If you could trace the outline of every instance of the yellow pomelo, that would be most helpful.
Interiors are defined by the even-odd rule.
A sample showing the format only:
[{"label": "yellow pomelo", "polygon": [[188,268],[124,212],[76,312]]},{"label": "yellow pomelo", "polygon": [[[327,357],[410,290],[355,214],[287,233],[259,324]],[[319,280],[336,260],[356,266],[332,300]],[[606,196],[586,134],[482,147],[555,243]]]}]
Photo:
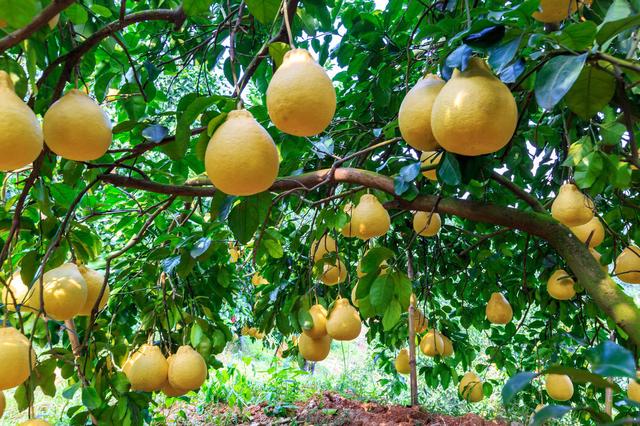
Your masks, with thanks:
[{"label": "yellow pomelo", "polygon": [[539,11],[534,12],[532,16],[538,21],[545,23],[554,23],[559,22],[567,18],[571,14],[575,13],[577,9],[577,0],[541,0]]},{"label": "yellow pomelo", "polygon": [[4,394],[1,390],[0,392],[0,418],[2,418],[4,411],[6,407],[6,402]]},{"label": "yellow pomelo", "polygon": [[170,397],[179,397],[184,395],[189,392],[188,391],[188,390],[179,389],[172,387],[170,383],[168,381],[163,384],[161,391],[165,396]]},{"label": "yellow pomelo", "polygon": [[257,272],[252,276],[251,283],[255,286],[265,285],[269,284],[269,282]]},{"label": "yellow pomelo", "polygon": [[8,171],[23,167],[33,162],[43,149],[43,134],[42,129],[35,114],[14,91],[13,83],[8,73],[0,70],[0,171]]},{"label": "yellow pomelo", "polygon": [[201,354],[189,346],[181,346],[173,356],[170,363],[168,361],[168,381],[173,388],[188,390],[195,390],[201,387],[205,380],[207,375],[207,366],[205,361]]},{"label": "yellow pomelo", "polygon": [[413,221],[413,228],[416,233],[420,235],[425,237],[429,237],[437,235],[441,227],[441,219],[439,214],[429,212],[419,211],[414,214]]},{"label": "yellow pomelo", "polygon": [[40,419],[31,419],[21,423],[20,424],[19,426],[51,426],[51,424],[44,420]]},{"label": "yellow pomelo", "polygon": [[205,153],[205,166],[207,174],[215,187],[228,195],[244,196],[256,194],[267,190],[274,182],[278,174],[279,166],[279,156],[278,151],[269,133],[257,122],[248,110],[234,110],[229,113],[224,123],[217,128],[210,140]]},{"label": "yellow pomelo", "polygon": [[[426,151],[421,154],[420,160],[422,167],[437,165],[441,162],[442,158],[442,153],[434,151]],[[437,169],[430,169],[422,172],[423,176],[431,180],[436,181],[437,179]]]},{"label": "yellow pomelo", "polygon": [[[640,403],[640,383],[634,380],[630,380],[627,390],[627,398],[638,403]],[[640,379],[640,374],[639,377]]]},{"label": "yellow pomelo", "polygon": [[[343,227],[340,232],[344,236],[348,238],[356,237],[357,235],[355,229],[352,224],[351,220],[349,220],[349,222],[343,226]],[[354,210],[354,205],[350,202],[344,206],[343,211],[350,217],[352,216],[353,208]]]},{"label": "yellow pomelo", "polygon": [[494,324],[508,324],[512,319],[514,313],[510,304],[503,294],[497,292],[493,292],[487,304],[486,309],[486,316],[489,321]]},{"label": "yellow pomelo", "polygon": [[351,221],[348,222],[348,223],[344,225],[340,232],[344,237],[351,238],[359,236],[356,233]]},{"label": "yellow pomelo", "polygon": [[398,354],[395,361],[395,367],[398,373],[408,375],[406,374],[410,374],[410,359],[408,350],[404,347]]},{"label": "yellow pomelo", "polygon": [[441,355],[443,357],[448,357],[453,355],[454,351],[453,347],[452,342],[448,337],[442,334],[441,335],[444,345],[443,351]]},{"label": "yellow pomelo", "polygon": [[572,398],[574,391],[573,384],[569,376],[560,374],[547,374],[545,381],[545,387],[547,392],[550,397],[558,401],[566,401]]},{"label": "yellow pomelo", "polygon": [[[87,296],[86,301],[78,315],[83,316],[90,316],[93,308],[101,292],[104,281],[104,274],[81,265],[77,268],[87,284]],[[102,310],[106,305],[108,301],[110,289],[108,283],[106,286],[98,307],[98,311]]]},{"label": "yellow pomelo", "polygon": [[616,260],[614,273],[622,282],[633,284],[640,284],[640,248],[636,246],[629,246],[623,250]]},{"label": "yellow pomelo", "polygon": [[345,281],[347,277],[347,269],[341,259],[337,259],[335,265],[328,263],[324,264],[322,274],[320,278],[323,283],[328,286],[336,285]]},{"label": "yellow pomelo", "polygon": [[454,71],[452,78],[445,84],[434,102],[431,119],[433,133],[440,146],[450,152],[468,156],[476,156],[496,152],[505,146],[510,140],[516,128],[518,115],[515,99],[506,85],[494,76],[484,61],[478,58],[471,58],[465,71]]},{"label": "yellow pomelo", "polygon": [[428,322],[426,318],[420,309],[416,307],[413,311],[413,319],[414,329],[417,334],[423,333],[427,330],[428,326]]},{"label": "yellow pomelo", "polygon": [[313,320],[313,327],[308,330],[303,330],[304,334],[314,339],[318,339],[322,337],[327,334],[326,326],[327,318],[327,312],[325,308],[319,304],[315,304],[309,309],[309,313]]},{"label": "yellow pomelo", "polygon": [[10,389],[20,385],[30,376],[30,369],[35,368],[36,357],[35,353],[31,347],[29,341],[23,334],[13,327],[0,328],[0,390]]},{"label": "yellow pomelo", "polygon": [[311,246],[310,257],[314,258],[314,262],[318,262],[323,258],[325,254],[337,251],[337,247],[336,242],[329,234],[325,234],[318,240],[314,240]]},{"label": "yellow pomelo", "polygon": [[593,218],[594,203],[587,197],[573,184],[564,184],[561,187],[557,196],[553,202],[551,208],[552,216],[560,222],[569,227],[574,227],[586,224]]},{"label": "yellow pomelo", "polygon": [[22,279],[19,271],[16,271],[7,283],[8,287],[3,287],[2,292],[2,301],[5,305],[6,309],[12,312],[16,312],[16,303],[20,308],[22,310],[33,311],[37,311],[40,305],[39,298],[39,280],[34,284],[32,289],[25,285]]},{"label": "yellow pomelo", "polygon": [[230,257],[230,262],[232,263],[236,263],[240,257],[241,253],[239,248],[232,242],[229,242],[229,246],[228,250]]},{"label": "yellow pomelo", "polygon": [[45,311],[48,317],[60,321],[64,321],[70,319],[79,314],[81,310],[85,305],[88,294],[88,288],[87,284],[76,265],[72,263],[68,263],[62,265],[47,272],[43,275],[44,287],[43,298]]},{"label": "yellow pomelo", "polygon": [[444,352],[444,342],[442,336],[438,331],[431,329],[425,334],[421,340],[420,344],[420,348],[423,353],[427,356],[434,357],[437,355],[442,355]]},{"label": "yellow pomelo", "polygon": [[332,340],[330,336],[326,335],[318,339],[313,339],[305,334],[304,333],[299,336],[298,345],[300,354],[306,361],[315,361],[317,362],[326,359],[329,353]]},{"label": "yellow pomelo", "polygon": [[473,403],[481,401],[484,397],[483,390],[483,384],[479,377],[475,373],[471,372],[466,372],[462,378],[459,384],[458,391],[461,398],[469,402]]},{"label": "yellow pomelo", "polygon": [[350,305],[348,299],[341,298],[336,301],[334,306],[327,319],[326,329],[329,336],[335,340],[344,341],[352,340],[358,337],[361,331],[361,320],[358,312],[354,307]]},{"label": "yellow pomelo", "polygon": [[568,275],[566,271],[560,269],[555,271],[547,281],[547,291],[552,297],[558,300],[569,300],[574,297],[576,293],[574,287],[574,280]]},{"label": "yellow pomelo", "polygon": [[167,380],[168,376],[168,364],[159,347],[147,344],[143,344],[134,354],[132,354],[125,364],[123,370],[131,385],[131,390],[150,392],[155,391],[159,391]]},{"label": "yellow pomelo", "polygon": [[351,223],[355,230],[357,236],[362,239],[366,240],[386,234],[390,227],[390,217],[387,211],[374,195],[370,194],[364,194],[360,199],[360,201],[353,211]]},{"label": "yellow pomelo", "polygon": [[419,80],[416,84],[406,95],[402,102],[399,110],[398,121],[399,129],[403,138],[409,145],[418,150],[423,151],[433,151],[439,146],[432,132],[431,125],[431,114],[433,105],[436,98],[446,83],[435,75],[430,74]]},{"label": "yellow pomelo", "polygon": [[94,160],[104,155],[112,142],[112,127],[111,122],[105,111],[93,100],[83,92],[73,89],[53,104],[45,114],[43,121],[44,138],[47,145],[55,154],[67,159],[77,161],[89,161]]},{"label": "yellow pomelo", "polygon": [[285,54],[281,65],[275,72],[266,92],[268,113],[275,126],[280,130],[286,133],[297,136],[313,136],[319,134],[330,124],[336,109],[336,97],[335,90],[331,81],[324,69],[313,59],[306,49],[292,49]]},{"label": "yellow pomelo", "polygon": [[[379,275],[385,275],[387,274],[388,264],[386,260],[383,260],[379,265]],[[356,274],[358,278],[362,278],[367,274],[362,271],[362,261],[361,259],[358,263],[356,270]],[[368,250],[364,252],[363,259],[366,255],[370,251]]]},{"label": "yellow pomelo", "polygon": [[570,227],[571,230],[575,235],[581,242],[586,243],[587,239],[591,236],[591,238],[589,241],[589,247],[593,248],[599,246],[603,242],[605,235],[604,227],[598,218],[595,215],[590,221],[582,225]]}]

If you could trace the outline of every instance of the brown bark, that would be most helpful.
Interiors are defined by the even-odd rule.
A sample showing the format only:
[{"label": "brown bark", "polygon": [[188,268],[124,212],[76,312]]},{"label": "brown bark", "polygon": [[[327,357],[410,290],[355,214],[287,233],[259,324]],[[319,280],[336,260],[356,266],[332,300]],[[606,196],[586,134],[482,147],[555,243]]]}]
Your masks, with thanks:
[{"label": "brown bark", "polygon": [[15,31],[0,39],[0,53],[28,38],[42,27],[48,24],[48,22],[63,10],[71,5],[76,0],[54,0],[51,4],[44,9],[26,26]]}]

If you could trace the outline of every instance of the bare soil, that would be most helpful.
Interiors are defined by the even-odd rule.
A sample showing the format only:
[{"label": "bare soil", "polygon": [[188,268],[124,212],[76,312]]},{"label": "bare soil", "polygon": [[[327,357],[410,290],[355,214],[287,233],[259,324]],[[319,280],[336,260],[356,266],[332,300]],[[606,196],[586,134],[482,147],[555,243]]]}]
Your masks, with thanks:
[{"label": "bare soil", "polygon": [[[364,425],[370,426],[379,425],[435,425],[468,426],[505,426],[510,423],[499,420],[486,420],[474,414],[470,414],[460,417],[455,417],[425,412],[418,408],[393,405],[382,405],[377,403],[356,401],[348,399],[331,392],[325,392],[310,399],[290,406],[275,407],[263,404],[246,407],[241,413],[237,411],[230,414],[228,407],[222,405],[214,407],[207,413],[209,418],[216,418],[222,420],[223,424],[232,424],[252,426],[273,425],[330,425],[334,426],[349,425],[359,426]],[[188,413],[188,418],[193,421],[198,416],[194,413]],[[180,407],[186,411],[191,411],[186,407]]]}]

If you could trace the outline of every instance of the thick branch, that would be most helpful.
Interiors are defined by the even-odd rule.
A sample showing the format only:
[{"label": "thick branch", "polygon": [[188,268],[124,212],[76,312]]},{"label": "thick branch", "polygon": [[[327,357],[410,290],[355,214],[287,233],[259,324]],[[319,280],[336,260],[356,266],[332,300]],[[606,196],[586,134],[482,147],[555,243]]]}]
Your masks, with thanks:
[{"label": "thick branch", "polygon": [[1,53],[28,38],[42,27],[46,25],[53,18],[63,10],[70,6],[76,0],[55,0],[47,7],[26,26],[15,31],[0,39],[0,53]]},{"label": "thick branch", "polygon": [[[398,199],[392,205],[405,210],[436,211],[440,213],[454,215],[465,219],[492,224],[522,231],[539,237],[549,242],[566,261],[580,283],[602,310],[610,316],[630,337],[636,344],[640,346],[640,311],[631,297],[625,294],[600,267],[586,247],[580,242],[570,230],[556,221],[548,214],[524,211],[518,209],[474,201],[449,198],[441,198],[431,195],[420,195],[411,202]],[[327,180],[327,176],[333,174],[331,181],[360,185],[380,190],[395,196],[393,179],[373,172],[350,168],[338,168],[321,170],[300,175],[279,178],[270,189],[277,192],[295,189],[308,190]],[[200,187],[168,185],[114,175],[107,175],[103,179],[108,182],[129,187],[167,194],[198,196],[212,196],[216,191],[211,187]]]}]

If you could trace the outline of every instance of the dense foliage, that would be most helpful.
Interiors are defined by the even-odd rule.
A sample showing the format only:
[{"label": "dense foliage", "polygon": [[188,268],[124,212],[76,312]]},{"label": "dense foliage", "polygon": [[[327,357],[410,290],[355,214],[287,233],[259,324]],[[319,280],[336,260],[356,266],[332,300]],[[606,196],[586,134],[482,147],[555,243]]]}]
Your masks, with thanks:
[{"label": "dense foliage", "polygon": [[[221,364],[215,358],[246,324],[269,334],[268,345],[289,344],[285,355],[298,356],[291,339],[309,322],[308,308],[318,300],[329,306],[338,296],[349,297],[356,282],[356,267],[368,249],[357,293],[369,340],[389,359],[407,345],[409,295],[414,292],[431,325],[453,340],[455,356],[420,364],[419,385],[453,387],[465,371],[473,370],[486,377],[485,394],[501,391],[505,377],[560,365],[580,384],[571,402],[582,421],[603,414],[603,376],[631,377],[635,372],[640,337],[628,333],[640,329],[637,292],[631,284],[614,283],[637,300],[626,330],[590,290],[567,302],[552,299],[544,284],[557,267],[572,272],[566,257],[532,225],[554,222],[546,211],[562,183],[570,179],[592,198],[606,230],[601,263],[610,266],[624,247],[640,243],[637,144],[640,68],[638,52],[640,2],[636,0],[596,0],[557,24],[543,24],[531,18],[540,1],[428,0],[355,1],[203,0],[66,0],[0,1],[0,15],[6,35],[25,26],[57,3],[61,18],[55,26],[37,25],[19,42],[1,39],[0,69],[11,72],[17,91],[41,117],[62,93],[76,86],[105,106],[114,124],[114,142],[105,156],[93,162],[66,161],[46,150],[31,167],[3,174],[1,222],[3,283],[18,269],[25,283],[35,283],[41,273],[71,259],[106,270],[111,293],[108,307],[96,316],[75,320],[79,342],[74,356],[67,325],[32,314],[3,311],[5,320],[23,330],[40,351],[34,374],[15,394],[22,410],[28,408],[36,385],[49,395],[56,392],[53,371],[58,366],[69,383],[66,393],[82,392],[83,405],[69,409],[71,424],[139,424],[149,419],[153,395],[131,391],[120,368],[130,351],[152,339],[168,353],[185,343],[193,345],[214,369]],[[516,97],[519,115],[517,131],[507,146],[495,154],[468,158],[446,152],[437,170],[438,182],[421,175],[420,154],[401,140],[396,117],[404,95],[424,73],[436,73],[449,80],[454,68],[464,68],[472,55],[483,57]],[[206,178],[203,160],[207,141],[240,100],[272,136],[281,156],[279,179],[271,192],[235,198],[214,190]],[[289,45],[282,9],[289,9],[294,46],[308,49],[332,78],[337,94],[337,110],[330,127],[319,136],[306,138],[283,134],[271,124],[266,107],[265,89]],[[349,219],[342,207],[368,192],[375,194],[391,212],[391,231],[369,243],[339,234]],[[327,232],[335,237],[350,278],[333,288],[322,285],[309,254],[311,242]],[[422,238],[413,232],[411,212],[424,195],[433,195],[429,210],[441,211],[444,226],[436,238]],[[290,184],[306,173],[343,166],[371,171],[370,180],[310,179],[308,185]],[[503,293],[512,305],[515,319],[504,327],[489,324],[484,309],[493,291]],[[483,206],[511,207],[529,216],[512,216],[505,208],[500,226],[470,204],[470,212],[446,203],[450,199],[472,200]],[[532,387],[504,399],[532,410],[543,401]],[[639,413],[621,388],[613,392],[617,417]],[[517,390],[533,379],[532,374],[518,376]],[[256,286],[250,281],[257,272],[269,283]],[[619,370],[600,368],[618,356]],[[387,275],[378,275],[383,259],[390,265]],[[470,339],[470,330],[482,331],[483,339]],[[621,346],[597,345],[612,339]],[[523,217],[539,220],[528,226]],[[562,407],[548,415],[565,414]]]}]

